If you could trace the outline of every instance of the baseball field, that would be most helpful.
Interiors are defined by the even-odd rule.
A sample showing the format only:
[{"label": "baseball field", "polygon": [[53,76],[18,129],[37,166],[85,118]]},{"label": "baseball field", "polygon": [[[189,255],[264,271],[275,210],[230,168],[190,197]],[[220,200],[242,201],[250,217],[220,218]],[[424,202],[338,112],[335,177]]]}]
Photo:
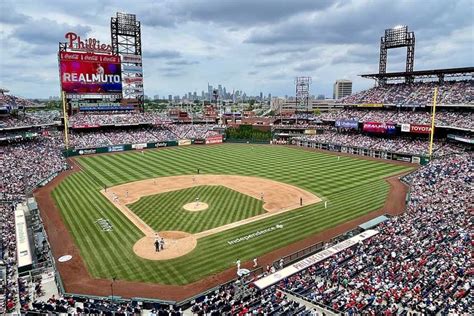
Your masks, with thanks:
[{"label": "baseball field", "polygon": [[[188,284],[233,267],[236,260],[247,261],[378,209],[384,205],[390,186],[384,178],[409,171],[412,167],[345,156],[338,157],[334,155],[295,148],[275,146],[225,144],[212,146],[191,146],[162,149],[80,157],[76,159],[82,170],[69,175],[53,189],[52,196],[91,276],[95,278],[178,285]],[[160,257],[146,259],[134,250],[138,241],[164,231],[165,238],[178,232],[193,240],[194,244],[184,251],[164,260]],[[180,236],[167,239],[165,252],[179,246]],[[303,201],[297,195],[290,201],[285,195],[292,190],[300,190]],[[141,251],[156,253],[152,243],[142,247]],[[203,205],[207,206],[202,210],[192,210]],[[183,205],[192,205],[186,210]]]}]

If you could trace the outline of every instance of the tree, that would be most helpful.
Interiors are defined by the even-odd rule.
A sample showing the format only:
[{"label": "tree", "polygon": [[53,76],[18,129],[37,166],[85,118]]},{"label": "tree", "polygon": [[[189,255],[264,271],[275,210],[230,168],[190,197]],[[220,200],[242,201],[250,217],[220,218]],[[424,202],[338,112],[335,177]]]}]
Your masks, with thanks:
[{"label": "tree", "polygon": [[313,114],[316,116],[322,115],[321,114],[321,112],[319,108],[317,106],[317,108],[313,110]]}]

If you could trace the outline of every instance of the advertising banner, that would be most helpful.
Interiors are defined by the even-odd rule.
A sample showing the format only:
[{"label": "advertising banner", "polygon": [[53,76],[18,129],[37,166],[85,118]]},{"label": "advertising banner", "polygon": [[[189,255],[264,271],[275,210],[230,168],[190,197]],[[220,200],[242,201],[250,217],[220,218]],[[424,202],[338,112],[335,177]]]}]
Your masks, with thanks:
[{"label": "advertising banner", "polygon": [[194,139],[193,144],[204,144],[206,143],[205,139]]},{"label": "advertising banner", "polygon": [[395,134],[396,132],[396,125],[394,124],[388,123],[386,124],[387,130],[387,134],[392,135],[390,134]]},{"label": "advertising banner", "polygon": [[396,132],[396,128],[395,124],[391,123],[370,122],[364,122],[363,127],[363,131],[367,132],[378,133],[384,133],[393,134]]},{"label": "advertising banner", "polygon": [[408,155],[402,154],[393,154],[392,157],[393,160],[401,161],[406,162],[411,162],[412,160],[412,156],[407,154]]},{"label": "advertising banner", "polygon": [[304,131],[304,134],[307,135],[316,135],[316,130],[313,129],[309,130],[308,129]]},{"label": "advertising banner", "polygon": [[192,144],[190,143],[192,143],[190,139],[180,139],[182,140],[178,140],[178,146],[187,146]]},{"label": "advertising banner", "polygon": [[141,143],[139,144],[133,144],[131,145],[132,149],[140,150],[146,148],[147,148],[147,144],[145,143]]},{"label": "advertising banner", "polygon": [[79,155],[94,154],[97,152],[96,149],[82,149],[78,151],[78,153]]},{"label": "advertising banner", "polygon": [[62,90],[68,93],[118,93],[122,91],[121,73],[120,56],[102,55],[87,53],[82,53],[60,52],[59,55],[61,82]]},{"label": "advertising banner", "polygon": [[413,133],[423,134],[427,134],[431,133],[431,126],[427,125],[421,125],[411,124],[410,127],[410,132]]},{"label": "advertising banner", "polygon": [[89,125],[77,125],[75,124],[71,127],[74,129],[89,128],[98,128],[101,126],[97,124]]},{"label": "advertising banner", "polygon": [[142,57],[140,55],[128,54],[122,54],[122,62],[127,63],[141,63],[142,61]]},{"label": "advertising banner", "polygon": [[213,144],[222,143],[223,141],[222,135],[217,135],[215,136],[211,136],[207,138],[206,139],[206,144]]},{"label": "advertising banner", "polygon": [[141,77],[126,77],[122,79],[125,84],[142,84],[143,82],[143,78]]},{"label": "advertising banner", "polygon": [[425,105],[419,104],[396,104],[396,107],[413,108],[419,108],[423,107],[424,109]]},{"label": "advertising banner", "polygon": [[337,127],[344,128],[348,128],[357,129],[358,127],[358,120],[336,120],[335,125]]},{"label": "advertising banner", "polygon": [[123,72],[136,73],[142,73],[142,67],[140,66],[127,65],[123,65],[123,69],[122,67]]},{"label": "advertising banner", "polygon": [[109,146],[108,148],[108,152],[117,152],[122,151],[124,150],[124,146],[122,145],[118,145],[120,146]]},{"label": "advertising banner", "polygon": [[124,89],[124,93],[128,94],[133,93],[141,93],[143,92],[143,88],[136,87],[128,88],[128,87]]},{"label": "advertising banner", "polygon": [[78,108],[82,111],[102,111],[121,110],[131,110],[136,109],[132,106],[83,106],[85,107],[80,107]]},{"label": "advertising banner", "polygon": [[410,124],[401,124],[401,131],[404,132],[410,132]]}]

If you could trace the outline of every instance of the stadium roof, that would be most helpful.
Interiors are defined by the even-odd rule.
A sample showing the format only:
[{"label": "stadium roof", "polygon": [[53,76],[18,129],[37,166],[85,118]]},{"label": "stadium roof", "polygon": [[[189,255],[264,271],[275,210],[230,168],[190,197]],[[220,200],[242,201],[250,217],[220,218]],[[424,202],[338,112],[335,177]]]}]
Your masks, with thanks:
[{"label": "stadium roof", "polygon": [[460,68],[437,69],[431,70],[424,70],[409,72],[396,72],[381,74],[365,74],[360,76],[364,78],[379,79],[393,80],[397,80],[409,78],[437,78],[441,76],[446,77],[474,76],[474,67],[462,67]]}]

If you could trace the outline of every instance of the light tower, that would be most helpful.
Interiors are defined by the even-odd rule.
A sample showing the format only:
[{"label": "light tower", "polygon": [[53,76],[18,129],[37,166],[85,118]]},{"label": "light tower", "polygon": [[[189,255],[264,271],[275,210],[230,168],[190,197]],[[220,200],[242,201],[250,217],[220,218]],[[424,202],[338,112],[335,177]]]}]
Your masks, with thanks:
[{"label": "light tower", "polygon": [[296,91],[295,114],[297,114],[299,109],[304,109],[307,113],[309,110],[309,93],[310,85],[312,82],[312,78],[310,77],[296,77],[295,81]]},{"label": "light tower", "polygon": [[[387,50],[392,48],[407,47],[406,64],[406,72],[409,73],[413,72],[414,62],[415,41],[415,37],[414,32],[409,32],[407,26],[400,25],[390,29],[386,29],[383,37],[381,37],[380,44],[379,74],[385,74],[387,65]],[[413,82],[414,78],[409,76],[406,77],[406,82],[409,83]],[[385,79],[380,79],[380,84],[385,84]]]}]

